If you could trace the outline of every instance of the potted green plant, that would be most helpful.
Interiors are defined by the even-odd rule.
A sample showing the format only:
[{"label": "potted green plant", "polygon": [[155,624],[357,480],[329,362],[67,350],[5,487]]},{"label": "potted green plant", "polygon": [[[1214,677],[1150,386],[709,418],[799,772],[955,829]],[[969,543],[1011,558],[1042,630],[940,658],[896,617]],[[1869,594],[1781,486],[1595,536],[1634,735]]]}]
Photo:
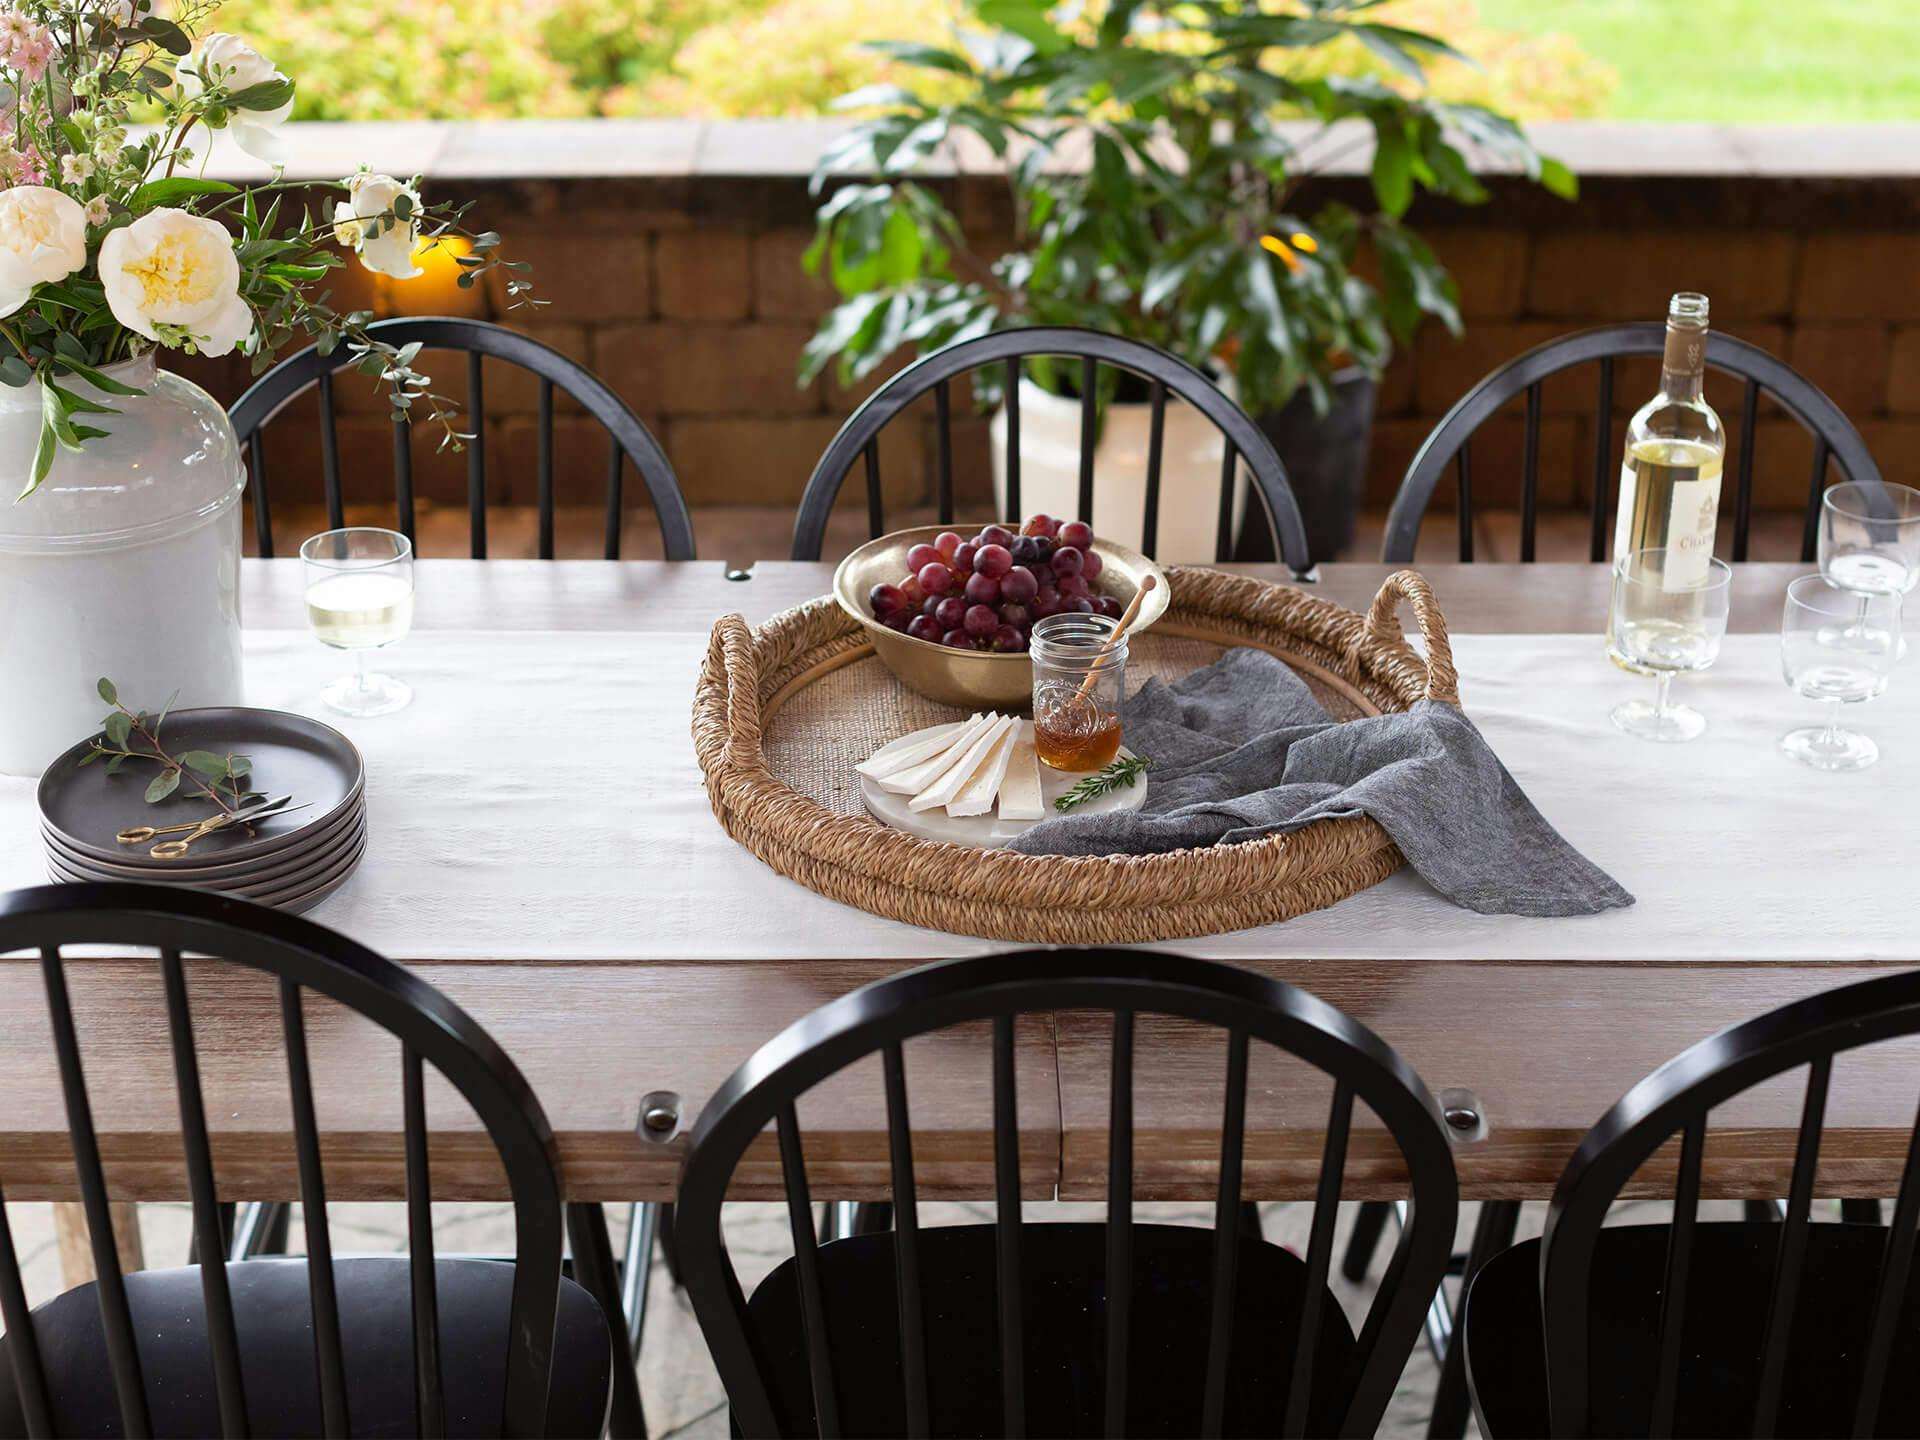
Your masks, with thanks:
[{"label": "potted green plant", "polygon": [[[1466,150],[1571,198],[1575,179],[1564,166],[1537,153],[1515,122],[1485,106],[1438,101],[1424,90],[1424,61],[1456,54],[1441,38],[1371,19],[1378,0],[1312,0],[1280,13],[1255,0],[1112,0],[1104,9],[1073,13],[1038,0],[975,0],[951,47],[881,41],[878,48],[927,74],[926,85],[867,87],[841,103],[871,113],[825,153],[814,176],[818,233],[806,264],[828,274],[840,298],[800,357],[803,381],[835,361],[844,382],[859,380],[908,345],[926,351],[1001,327],[1070,323],[1148,340],[1223,378],[1276,441],[1300,497],[1318,557],[1349,543],[1366,464],[1375,382],[1393,350],[1428,315],[1459,331],[1455,286],[1433,252],[1402,220],[1420,189],[1466,204],[1486,199]],[[1023,496],[1032,508],[1065,507],[1078,461],[1071,375],[1034,367],[1022,387]],[[1001,160],[1013,200],[1014,244],[997,257],[979,255],[928,173],[972,150]],[[1219,473],[1218,436],[1184,433],[1170,413],[1161,550],[1172,559],[1211,556],[1211,521],[1178,504],[1181,468],[1208,486]],[[1139,472],[1145,424],[1118,391],[1103,396],[1101,472],[1115,482]],[[1372,147],[1370,204],[1314,194],[1328,162]],[[1102,510],[1120,522],[1141,509],[1121,499]],[[1357,271],[1367,253],[1377,282]]]}]

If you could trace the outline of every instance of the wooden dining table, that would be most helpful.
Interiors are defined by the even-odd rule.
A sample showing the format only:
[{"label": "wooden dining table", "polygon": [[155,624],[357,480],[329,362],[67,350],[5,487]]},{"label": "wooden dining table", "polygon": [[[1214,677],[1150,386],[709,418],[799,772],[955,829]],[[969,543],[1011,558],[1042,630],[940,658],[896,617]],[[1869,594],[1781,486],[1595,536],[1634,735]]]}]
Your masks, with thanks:
[{"label": "wooden dining table", "polygon": [[[715,617],[736,610],[754,622],[829,591],[830,565],[762,562],[743,572],[717,563],[421,561],[414,635],[388,656],[396,674],[436,653],[446,666],[497,664],[465,713],[423,711],[452,789],[473,788],[450,833],[423,834],[387,744],[384,719],[343,725],[368,757],[369,856],[358,875],[312,917],[382,947],[470,1011],[526,1076],[550,1119],[570,1200],[671,1200],[691,1124],[726,1076],[783,1027],[848,990],[939,958],[1002,947],[848,912],[734,853],[704,807],[689,740],[669,723],[625,743],[616,719],[593,719],[594,746],[552,749],[538,732],[505,754],[478,708],[567,717],[581,701],[507,642],[513,635],[598,635],[621,670],[612,682],[684,712],[686,675],[649,657],[701,653]],[[1895,940],[1866,950],[1810,888],[1806,932],[1761,955],[1696,932],[1669,954],[1617,952],[1589,921],[1464,917],[1457,942],[1443,912],[1415,957],[1370,939],[1377,914],[1354,901],[1213,945],[1174,941],[1166,949],[1218,955],[1316,993],[1375,1030],[1473,1121],[1455,1137],[1459,1179],[1466,1198],[1546,1198],[1582,1133],[1636,1080],[1695,1041],[1777,1005],[1920,961],[1911,895],[1884,893],[1871,920]],[[185,1197],[159,969],[138,956],[77,958],[70,980],[109,1187],[118,1201]],[[265,977],[194,961],[190,976],[220,1189],[231,1198],[293,1198],[298,1190],[274,990]],[[1108,1073],[1104,1021],[1084,1014],[1039,1014],[1023,1020],[1016,1044],[1023,1187],[1032,1199],[1104,1194]],[[398,1047],[369,1023],[342,1012],[308,1024],[328,1190],[337,1199],[395,1199],[405,1193]],[[9,1200],[74,1200],[74,1176],[36,957],[0,958],[0,1181]],[[1224,1054],[1218,1038],[1170,1024],[1142,1024],[1136,1067],[1136,1192],[1142,1199],[1211,1196]],[[962,1028],[909,1045],[920,1190],[928,1198],[991,1198],[994,1185],[987,1034]],[[598,859],[628,878],[626,933],[574,933],[581,902],[518,884],[510,816],[591,796],[616,804],[632,789],[632,854]],[[1422,565],[1456,637],[1590,635],[1597,668],[1609,575],[1598,565]],[[1913,1120],[1915,1055],[1908,1049],[1837,1071],[1819,1194],[1893,1194]],[[889,1157],[878,1063],[855,1067],[808,1096],[801,1110],[813,1194],[821,1199],[883,1196]],[[1324,1111],[1307,1076],[1276,1055],[1254,1065],[1244,1192],[1251,1198],[1305,1198],[1317,1182]],[[1710,1140],[1702,1188],[1708,1196],[1760,1198],[1783,1194],[1800,1116],[1799,1088],[1775,1083],[1731,1106]],[[247,560],[242,573],[250,673],[282,678],[260,702],[283,701],[294,676],[325,678],[326,660],[307,640],[299,564]],[[435,1198],[484,1199],[504,1193],[485,1133],[449,1090],[430,1098]],[[1739,637],[1776,632],[1791,565],[1736,566],[1730,632]],[[42,882],[28,789],[0,787],[0,888]],[[1360,1128],[1346,1175],[1348,1199],[1398,1197],[1404,1179],[1382,1138]],[[1316,593],[1363,611],[1391,566],[1325,564]],[[771,1136],[736,1178],[741,1199],[781,1194]],[[1671,1156],[1661,1154],[1629,1193],[1671,1186]],[[646,806],[670,807],[669,834],[647,831]],[[685,852],[716,873],[689,875]]]}]

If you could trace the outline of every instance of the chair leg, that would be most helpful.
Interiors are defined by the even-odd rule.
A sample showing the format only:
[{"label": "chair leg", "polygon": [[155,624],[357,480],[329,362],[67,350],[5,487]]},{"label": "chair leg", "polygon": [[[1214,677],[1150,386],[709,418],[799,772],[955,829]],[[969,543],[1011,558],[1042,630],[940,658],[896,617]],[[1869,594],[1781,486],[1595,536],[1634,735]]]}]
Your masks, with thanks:
[{"label": "chair leg", "polygon": [[1361,1283],[1365,1278],[1391,1210],[1391,1202],[1361,1202],[1342,1262],[1342,1276],[1351,1283]]},{"label": "chair leg", "polygon": [[[1464,1340],[1457,1310],[1436,1391],[1428,1429],[1429,1440],[1457,1440],[1464,1435],[1470,1407],[1464,1368]],[[1514,1201],[1482,1202],[1462,1279],[1462,1298],[1477,1272],[1492,1257],[1512,1245],[1521,1205]]]},{"label": "chair leg", "polygon": [[1883,1224],[1882,1208],[1879,1199],[1843,1199],[1841,1203],[1843,1221],[1865,1224],[1878,1225]]},{"label": "chair leg", "polygon": [[675,1231],[675,1207],[669,1203],[662,1203],[657,1206],[656,1227],[656,1244],[671,1281],[675,1288],[684,1288]]},{"label": "chair leg", "polygon": [[647,1430],[623,1307],[623,1297],[602,1205],[575,1203],[566,1205],[566,1222],[572,1250],[574,1277],[600,1305],[607,1324],[614,1358],[612,1396],[608,1433],[616,1440],[645,1440]]}]

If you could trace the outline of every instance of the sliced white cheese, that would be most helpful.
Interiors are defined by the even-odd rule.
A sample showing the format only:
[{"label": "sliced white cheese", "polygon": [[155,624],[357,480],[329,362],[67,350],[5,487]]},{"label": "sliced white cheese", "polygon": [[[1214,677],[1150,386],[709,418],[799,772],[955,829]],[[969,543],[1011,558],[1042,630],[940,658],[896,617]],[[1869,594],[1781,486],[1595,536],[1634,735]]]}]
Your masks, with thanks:
[{"label": "sliced white cheese", "polygon": [[997,715],[974,715],[941,752],[906,769],[892,772],[878,779],[878,784],[886,791],[914,796],[945,774],[966,752],[975,740],[997,720]]},{"label": "sliced white cheese", "polygon": [[865,761],[855,766],[857,772],[876,779],[924,762],[948,749],[968,722],[962,720],[899,738],[883,746]]},{"label": "sliced white cheese", "polygon": [[1038,820],[1045,816],[1033,724],[1021,721],[1011,745],[1007,766],[999,787],[998,813],[1001,820]]},{"label": "sliced white cheese", "polygon": [[946,813],[954,818],[983,815],[992,810],[1014,744],[1020,729],[1019,721],[1014,721],[1004,729],[961,790],[946,806]]},{"label": "sliced white cheese", "polygon": [[995,743],[1016,723],[1013,717],[995,716],[990,717],[992,722],[973,742],[971,746],[956,763],[910,800],[909,809],[917,812],[946,806],[957,796]]}]

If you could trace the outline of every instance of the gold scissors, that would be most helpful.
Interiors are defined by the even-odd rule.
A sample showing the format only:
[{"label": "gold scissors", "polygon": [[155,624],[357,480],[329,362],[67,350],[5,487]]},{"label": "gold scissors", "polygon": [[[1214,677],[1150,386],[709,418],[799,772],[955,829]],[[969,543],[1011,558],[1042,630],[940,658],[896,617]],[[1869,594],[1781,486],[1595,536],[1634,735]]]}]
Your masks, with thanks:
[{"label": "gold scissors", "polygon": [[217,813],[202,820],[163,827],[139,826],[121,830],[115,837],[120,844],[140,844],[164,834],[188,832],[183,838],[154,845],[149,853],[155,858],[164,859],[178,858],[187,854],[192,844],[206,835],[235,823],[250,823],[256,820],[308,808],[307,804],[291,805],[291,794],[271,798],[259,804],[234,811]]}]

